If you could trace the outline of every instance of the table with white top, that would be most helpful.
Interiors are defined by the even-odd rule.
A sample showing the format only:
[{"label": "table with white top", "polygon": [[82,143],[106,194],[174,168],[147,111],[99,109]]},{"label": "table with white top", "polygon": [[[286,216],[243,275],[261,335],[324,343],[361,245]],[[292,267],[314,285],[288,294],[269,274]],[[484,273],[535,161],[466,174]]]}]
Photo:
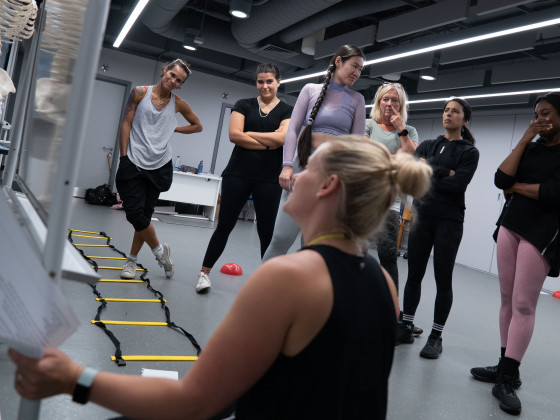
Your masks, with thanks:
[{"label": "table with white top", "polygon": [[169,190],[160,194],[159,199],[176,202],[200,205],[204,206],[204,214],[210,221],[214,221],[217,203],[221,188],[222,177],[210,174],[198,174],[174,171],[172,184]]}]

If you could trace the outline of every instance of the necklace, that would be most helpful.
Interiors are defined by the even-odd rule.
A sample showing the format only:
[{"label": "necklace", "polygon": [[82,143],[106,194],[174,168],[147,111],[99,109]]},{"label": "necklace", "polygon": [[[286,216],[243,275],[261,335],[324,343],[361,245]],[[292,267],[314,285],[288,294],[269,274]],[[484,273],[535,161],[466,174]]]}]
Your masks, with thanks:
[{"label": "necklace", "polygon": [[[261,102],[262,104],[260,97],[257,98],[258,104],[258,109],[260,117],[265,118],[269,115],[270,111],[267,113],[263,113],[261,109]],[[277,97],[274,101],[264,107],[265,108],[272,106],[272,109],[279,101],[279,99]]]},{"label": "necklace", "polygon": [[330,233],[332,234],[328,234],[322,235],[308,242],[306,246],[310,246],[315,244],[322,240],[327,239],[349,239],[348,235],[343,233]]}]

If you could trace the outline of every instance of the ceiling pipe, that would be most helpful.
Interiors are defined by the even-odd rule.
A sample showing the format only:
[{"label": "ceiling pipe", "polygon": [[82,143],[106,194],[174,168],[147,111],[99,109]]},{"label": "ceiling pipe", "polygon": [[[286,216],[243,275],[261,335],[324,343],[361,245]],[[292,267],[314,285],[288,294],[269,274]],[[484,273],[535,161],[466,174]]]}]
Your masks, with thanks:
[{"label": "ceiling pipe", "polygon": [[253,10],[249,19],[243,20],[233,20],[231,28],[232,34],[238,43],[245,48],[255,48],[260,41],[285,29],[290,26],[303,20],[337,3],[341,2],[341,0],[273,0]]},{"label": "ceiling pipe", "polygon": [[[194,27],[199,20],[191,13],[181,11],[189,0],[152,0],[142,14],[143,18],[142,22],[153,32],[168,38],[183,43],[186,27]],[[271,59],[242,47],[231,37],[223,37],[224,34],[230,32],[229,23],[207,16],[203,33],[204,41],[204,48],[258,62],[270,62],[276,64],[288,64],[292,66],[304,68],[308,67],[313,63],[313,59],[302,55],[283,59]]]},{"label": "ceiling pipe", "polygon": [[347,0],[323,11],[308,19],[302,20],[298,23],[286,29],[279,34],[279,39],[283,42],[289,44],[319,30],[347,20],[360,17],[398,7],[408,5],[404,1],[398,0],[378,0],[374,1],[352,0]]},{"label": "ceiling pipe", "polygon": [[170,24],[173,19],[184,7],[190,0],[153,0],[148,3],[140,17],[141,22],[154,32],[163,36],[168,37],[168,32],[175,29],[170,27]]}]

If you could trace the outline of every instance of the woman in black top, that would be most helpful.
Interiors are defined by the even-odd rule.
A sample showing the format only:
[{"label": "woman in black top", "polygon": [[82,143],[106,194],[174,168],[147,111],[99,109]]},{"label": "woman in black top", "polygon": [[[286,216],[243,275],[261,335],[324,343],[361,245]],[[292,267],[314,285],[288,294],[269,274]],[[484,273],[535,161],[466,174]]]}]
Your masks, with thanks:
[{"label": "woman in black top", "polygon": [[422,280],[424,276],[432,248],[434,249],[434,272],[437,289],[432,330],[426,344],[420,354],[424,358],[436,359],[442,351],[442,342],[441,335],[452,305],[453,298],[452,285],[452,275],[457,253],[462,237],[465,206],[465,191],[473,176],[478,165],[479,153],[474,144],[475,140],[466,126],[471,119],[471,108],[464,99],[454,98],[444,104],[442,120],[446,133],[436,139],[422,142],[415,151],[415,156],[425,159],[433,168],[432,189],[421,200],[413,202],[417,215],[416,220],[409,236],[408,249],[408,274],[403,301],[403,322],[399,326],[397,343],[411,343],[415,340],[412,331],[415,313],[420,300]]},{"label": "woman in black top", "polygon": [[210,240],[197,281],[196,289],[198,293],[207,291],[211,286],[209,273],[225,248],[228,238],[236,223],[241,210],[251,195],[254,204],[262,257],[271,241],[282,190],[278,183],[278,177],[282,168],[283,149],[284,139],[293,108],[279,99],[276,95],[280,82],[280,72],[277,66],[270,64],[260,64],[257,68],[256,84],[260,95],[255,98],[242,99],[236,102],[232,110],[229,127],[230,140],[235,146],[228,164],[222,174],[222,186],[220,212],[217,227]]},{"label": "woman in black top", "polygon": [[[500,400],[500,408],[508,413],[517,414],[521,411],[521,404],[515,390],[520,387],[519,365],[527,349],[533,333],[536,308],[542,286],[547,275],[558,277],[560,266],[559,218],[560,214],[560,93],[554,92],[538,98],[535,104],[535,120],[531,121],[525,133],[511,153],[500,165],[495,176],[495,186],[504,190],[507,200],[497,225],[497,261],[500,284],[501,300],[499,320],[501,344],[501,357],[497,366],[479,367],[471,369],[471,374],[478,380],[496,383],[491,393]],[[534,137],[539,136],[538,140],[533,142]]]},{"label": "woman in black top", "polygon": [[225,318],[215,331],[189,372],[180,381],[86,370],[57,349],[46,349],[44,357],[38,361],[10,350],[10,356],[17,366],[15,389],[24,397],[30,399],[61,393],[74,393],[79,376],[90,378],[87,386],[77,387],[78,393],[89,391],[89,399],[132,418],[155,419],[209,419],[229,404],[238,399],[236,420],[290,419],[352,420],[384,419],[386,414],[388,382],[394,349],[394,332],[398,315],[396,294],[392,279],[371,256],[363,253],[363,243],[381,224],[397,192],[419,196],[429,188],[431,168],[407,154],[392,161],[388,150],[382,145],[359,136],[340,136],[319,146],[310,158],[304,171],[294,176],[293,190],[284,207],[301,228],[307,247],[299,252],[274,258],[262,264],[247,280]]}]

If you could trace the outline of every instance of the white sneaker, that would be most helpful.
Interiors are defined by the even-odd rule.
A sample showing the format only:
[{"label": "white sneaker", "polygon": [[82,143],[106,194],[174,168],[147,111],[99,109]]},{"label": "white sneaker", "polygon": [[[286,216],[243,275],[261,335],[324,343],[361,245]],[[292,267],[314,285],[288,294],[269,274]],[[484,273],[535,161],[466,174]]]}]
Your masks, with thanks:
[{"label": "white sneaker", "polygon": [[163,250],[163,254],[161,258],[157,260],[160,267],[163,267],[167,278],[171,278],[173,276],[174,272],[174,265],[170,257],[170,249],[168,245],[164,243],[162,246]]},{"label": "white sneaker", "polygon": [[127,259],[125,263],[121,272],[120,277],[124,279],[134,279],[136,276],[136,264],[135,260]]},{"label": "white sneaker", "polygon": [[197,282],[196,289],[197,293],[202,293],[208,291],[211,287],[211,283],[208,274],[207,274],[202,271],[198,274],[197,278]]}]

